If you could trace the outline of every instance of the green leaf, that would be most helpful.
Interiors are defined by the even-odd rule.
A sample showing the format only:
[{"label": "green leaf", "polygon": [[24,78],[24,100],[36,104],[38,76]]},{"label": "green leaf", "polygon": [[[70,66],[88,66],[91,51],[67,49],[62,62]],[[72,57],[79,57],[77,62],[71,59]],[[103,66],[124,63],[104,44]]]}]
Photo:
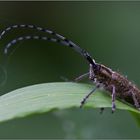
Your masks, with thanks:
[{"label": "green leaf", "polygon": [[[58,83],[49,83],[41,84],[30,86],[15,90],[6,94],[1,96],[0,99],[0,122],[10,120],[15,118],[24,117],[31,114],[40,113],[44,113],[54,109],[65,109],[73,107],[79,107],[81,101],[85,96],[88,93],[93,89],[93,85],[75,83],[67,82],[62,82]],[[103,92],[97,90],[88,100],[84,107],[91,107],[95,108],[106,107],[111,107],[111,100],[110,96],[109,96]],[[117,108],[120,109],[128,110],[136,113],[140,113],[139,111],[119,101],[116,101]]]},{"label": "green leaf", "polygon": [[132,115],[136,121],[139,127],[140,127],[140,115],[136,115],[138,114],[134,112],[131,112]]}]

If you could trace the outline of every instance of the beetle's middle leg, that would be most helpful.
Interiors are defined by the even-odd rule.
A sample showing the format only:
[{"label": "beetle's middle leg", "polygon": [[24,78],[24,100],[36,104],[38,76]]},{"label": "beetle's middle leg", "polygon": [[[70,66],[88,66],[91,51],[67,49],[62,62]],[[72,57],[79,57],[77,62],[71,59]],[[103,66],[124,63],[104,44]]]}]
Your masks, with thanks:
[{"label": "beetle's middle leg", "polygon": [[82,107],[85,103],[87,99],[88,99],[90,95],[94,93],[99,87],[100,86],[97,86],[95,87],[85,96],[81,102],[80,108],[82,108]]}]

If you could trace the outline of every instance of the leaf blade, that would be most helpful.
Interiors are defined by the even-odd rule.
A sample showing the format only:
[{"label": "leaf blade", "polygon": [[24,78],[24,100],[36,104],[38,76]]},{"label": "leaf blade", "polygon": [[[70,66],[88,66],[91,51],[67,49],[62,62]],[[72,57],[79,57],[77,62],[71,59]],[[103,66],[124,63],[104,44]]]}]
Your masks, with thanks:
[{"label": "leaf blade", "polygon": [[[81,101],[86,94],[90,92],[93,87],[92,85],[75,83],[67,82],[59,82],[57,83],[49,83],[41,84],[30,86],[15,90],[6,94],[2,96],[0,96],[0,122],[10,120],[15,118],[24,117],[31,114],[38,113],[42,113],[47,112],[54,109],[65,109],[73,107],[79,107]],[[96,91],[89,99],[85,106],[86,107],[100,108],[101,107],[111,107],[111,98],[102,92],[98,91]],[[116,101],[117,108],[120,109],[128,110],[136,113],[140,113],[139,111],[119,101]]]}]

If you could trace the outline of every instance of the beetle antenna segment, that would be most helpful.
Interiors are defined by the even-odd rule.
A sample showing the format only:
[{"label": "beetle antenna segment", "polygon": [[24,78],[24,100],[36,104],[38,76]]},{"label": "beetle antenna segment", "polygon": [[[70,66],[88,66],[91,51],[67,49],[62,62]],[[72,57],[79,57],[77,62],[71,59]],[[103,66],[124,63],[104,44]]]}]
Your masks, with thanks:
[{"label": "beetle antenna segment", "polygon": [[28,25],[23,24],[19,25],[13,25],[8,27],[2,31],[0,35],[0,39],[2,39],[2,38],[5,34],[13,29],[22,28],[28,28],[33,29],[47,33],[59,39],[45,37],[37,36],[26,36],[20,37],[11,41],[12,42],[8,43],[4,51],[5,54],[7,54],[9,48],[13,45],[22,40],[33,39],[41,39],[46,38],[43,40],[46,40],[54,42],[58,42],[66,46],[68,46],[72,48],[77,52],[81,54],[89,63],[93,65],[94,68],[96,68],[96,65],[95,60],[93,60],[89,53],[83,49],[81,48],[73,42],[65,37],[48,29],[43,28],[38,26],[32,25]]}]

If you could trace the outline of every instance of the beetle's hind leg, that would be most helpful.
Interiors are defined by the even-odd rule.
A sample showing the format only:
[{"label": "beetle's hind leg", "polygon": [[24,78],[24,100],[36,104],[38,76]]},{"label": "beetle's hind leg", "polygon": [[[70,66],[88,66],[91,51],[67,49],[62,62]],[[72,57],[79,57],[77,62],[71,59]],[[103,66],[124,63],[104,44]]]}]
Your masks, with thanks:
[{"label": "beetle's hind leg", "polygon": [[112,112],[113,114],[116,108],[115,101],[116,94],[115,87],[116,86],[112,85]]},{"label": "beetle's hind leg", "polygon": [[139,109],[140,111],[140,106],[137,100],[136,96],[132,91],[132,96],[134,103],[135,107]]}]

